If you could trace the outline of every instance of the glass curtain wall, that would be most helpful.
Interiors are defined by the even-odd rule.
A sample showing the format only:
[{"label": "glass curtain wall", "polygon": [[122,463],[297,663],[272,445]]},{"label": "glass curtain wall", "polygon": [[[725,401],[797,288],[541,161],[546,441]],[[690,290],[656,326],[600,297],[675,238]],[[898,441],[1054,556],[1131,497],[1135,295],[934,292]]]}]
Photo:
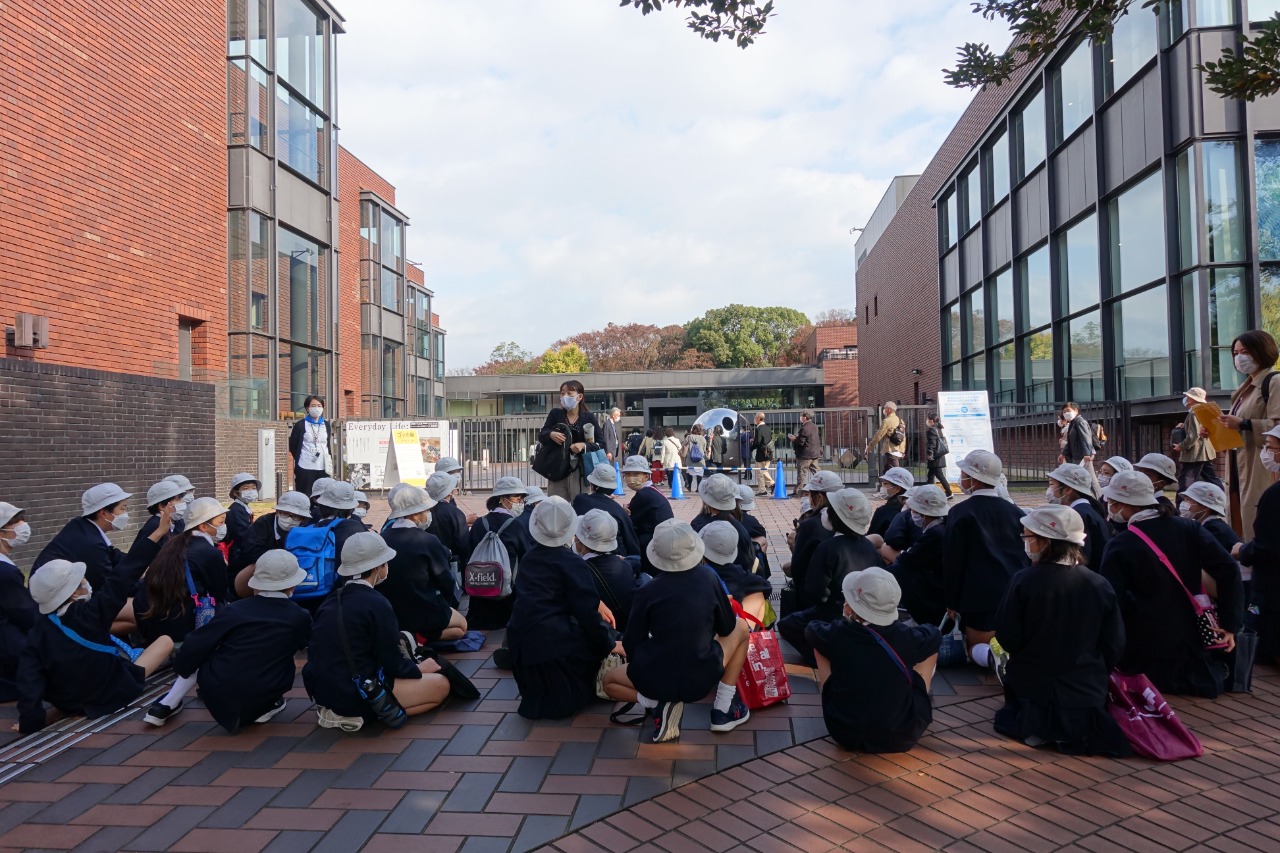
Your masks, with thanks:
[{"label": "glass curtain wall", "polygon": [[[404,223],[376,200],[364,198],[360,201],[361,209],[360,227],[362,326],[361,360],[363,381],[362,410],[366,418],[396,418],[408,414],[410,395],[406,358],[419,355],[413,313],[422,310],[430,311],[426,293],[415,289],[406,295],[404,276]],[[382,330],[392,324],[398,331],[393,335],[385,335]],[[400,341],[401,333],[408,346]]]}]

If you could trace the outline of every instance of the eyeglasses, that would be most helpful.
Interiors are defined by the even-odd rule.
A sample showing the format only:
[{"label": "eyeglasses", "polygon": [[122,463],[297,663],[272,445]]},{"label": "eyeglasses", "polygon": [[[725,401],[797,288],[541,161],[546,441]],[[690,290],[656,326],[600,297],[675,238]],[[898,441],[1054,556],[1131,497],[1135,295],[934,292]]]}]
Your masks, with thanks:
[{"label": "eyeglasses", "polygon": [[1025,532],[1020,536],[1024,540],[1033,540],[1039,538],[1036,534]]}]

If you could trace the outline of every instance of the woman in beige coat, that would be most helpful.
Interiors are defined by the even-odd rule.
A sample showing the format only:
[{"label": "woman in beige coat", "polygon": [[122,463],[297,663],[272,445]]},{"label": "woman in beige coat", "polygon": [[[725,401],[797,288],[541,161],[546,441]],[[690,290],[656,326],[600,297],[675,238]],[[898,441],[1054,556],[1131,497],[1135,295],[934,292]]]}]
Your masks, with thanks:
[{"label": "woman in beige coat", "polygon": [[1233,393],[1231,411],[1220,419],[1224,426],[1242,433],[1244,448],[1230,451],[1228,463],[1228,489],[1232,526],[1245,541],[1251,540],[1258,501],[1261,495],[1273,481],[1273,476],[1262,467],[1259,455],[1264,443],[1264,433],[1280,423],[1280,382],[1273,380],[1276,372],[1273,368],[1280,356],[1280,352],[1272,335],[1264,331],[1252,330],[1242,334],[1233,341],[1232,347],[1235,369],[1248,377]]}]

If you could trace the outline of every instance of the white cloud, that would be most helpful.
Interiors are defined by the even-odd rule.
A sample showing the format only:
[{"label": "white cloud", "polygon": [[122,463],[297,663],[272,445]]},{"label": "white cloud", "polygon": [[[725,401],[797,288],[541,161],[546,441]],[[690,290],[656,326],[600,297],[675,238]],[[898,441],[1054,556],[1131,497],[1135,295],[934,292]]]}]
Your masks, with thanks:
[{"label": "white cloud", "polygon": [[853,307],[851,226],[864,223],[893,176],[922,170],[971,96],[944,86],[941,71],[965,39],[1008,40],[1001,28],[972,14],[966,0],[913,0],[909,5],[867,0],[778,0],[779,14],[761,41],[747,50],[700,40],[677,9],[646,17],[608,0],[362,0],[345,6],[349,32],[339,39],[341,142],[398,187],[397,206],[412,217],[407,256],[423,263],[449,336],[449,365],[477,365],[499,340],[514,340],[537,352],[559,337],[616,322],[678,323],[730,302],[789,305],[811,314],[835,306]]}]

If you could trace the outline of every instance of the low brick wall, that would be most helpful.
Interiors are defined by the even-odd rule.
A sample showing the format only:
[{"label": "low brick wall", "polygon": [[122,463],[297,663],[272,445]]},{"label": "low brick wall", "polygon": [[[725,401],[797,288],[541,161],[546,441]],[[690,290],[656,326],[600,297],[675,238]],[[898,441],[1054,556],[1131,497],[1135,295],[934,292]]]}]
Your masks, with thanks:
[{"label": "low brick wall", "polygon": [[[275,494],[288,490],[291,470],[288,457],[288,447],[289,425],[283,422],[249,420],[217,419],[215,424],[216,434],[216,471],[220,498],[226,498],[232,476],[241,472],[250,472],[279,484]],[[275,430],[276,436],[275,470],[271,472],[258,472],[258,431],[263,429]],[[274,474],[281,475],[278,482]]]}]

